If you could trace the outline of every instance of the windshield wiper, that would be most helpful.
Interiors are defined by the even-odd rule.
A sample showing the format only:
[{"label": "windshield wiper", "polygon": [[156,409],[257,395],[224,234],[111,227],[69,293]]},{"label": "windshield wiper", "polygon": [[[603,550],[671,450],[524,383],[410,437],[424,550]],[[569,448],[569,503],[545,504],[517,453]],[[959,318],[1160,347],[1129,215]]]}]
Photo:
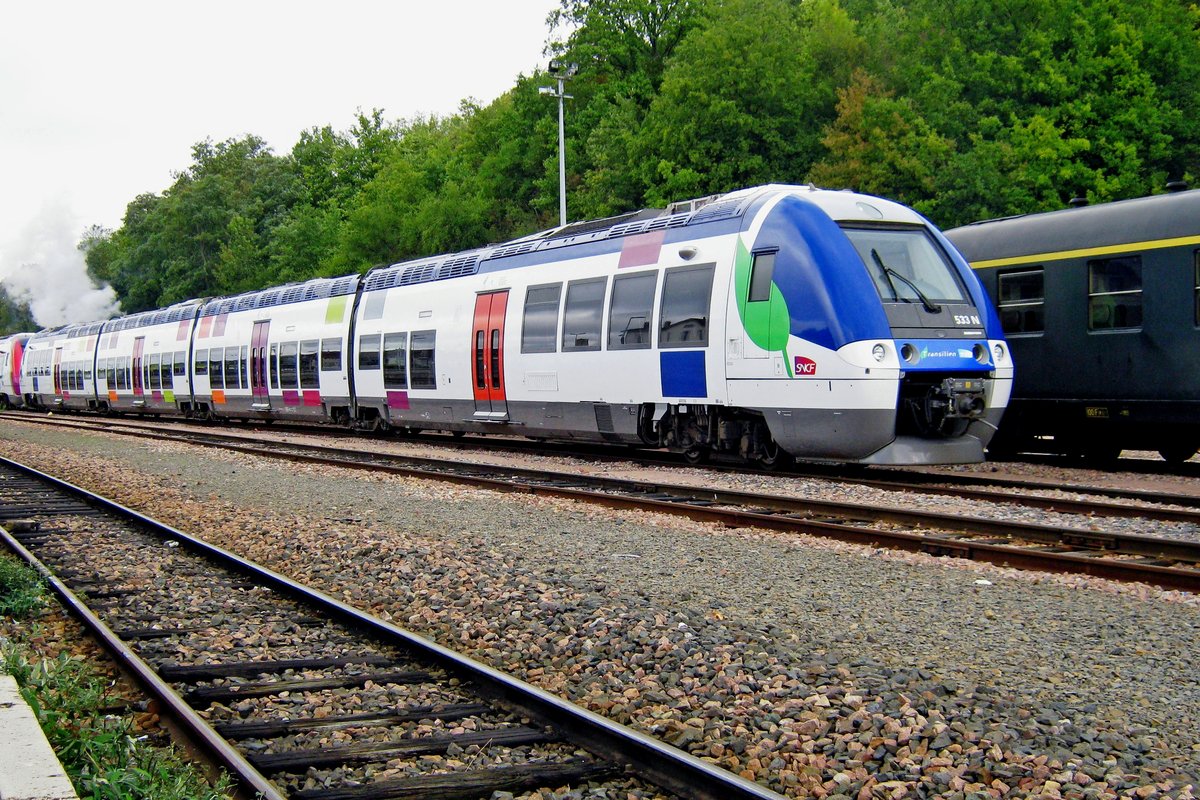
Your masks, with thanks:
[{"label": "windshield wiper", "polygon": [[902,299],[906,302],[913,302],[909,298],[901,298],[891,280],[893,278],[898,279],[914,291],[926,310],[931,313],[940,313],[942,309],[940,305],[933,303],[914,282],[899,272],[889,267],[884,262],[874,247],[871,253],[873,259],[882,272],[892,290],[894,296],[898,299]]}]

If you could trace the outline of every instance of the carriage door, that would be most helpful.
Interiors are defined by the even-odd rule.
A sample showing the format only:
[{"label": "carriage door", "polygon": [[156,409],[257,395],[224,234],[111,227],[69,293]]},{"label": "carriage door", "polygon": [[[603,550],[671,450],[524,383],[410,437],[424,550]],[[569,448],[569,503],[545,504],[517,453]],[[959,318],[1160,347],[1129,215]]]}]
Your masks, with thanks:
[{"label": "carriage door", "polygon": [[499,420],[506,420],[508,416],[504,383],[503,356],[502,350],[505,314],[508,294],[508,290],[478,295],[474,315],[472,351],[473,355],[472,370],[476,418]]},{"label": "carriage door", "polygon": [[267,355],[269,321],[254,322],[250,355],[250,377],[252,393],[252,407],[256,410],[268,410],[270,406],[270,401],[267,378],[268,360]]},{"label": "carriage door", "polygon": [[144,337],[138,337],[135,339],[132,357],[132,383],[133,393],[135,397],[143,397],[144,393],[142,366],[142,362],[144,343]]},{"label": "carriage door", "polygon": [[53,394],[57,396],[62,396],[61,371],[62,348],[56,348],[54,352],[52,369],[53,383]]}]

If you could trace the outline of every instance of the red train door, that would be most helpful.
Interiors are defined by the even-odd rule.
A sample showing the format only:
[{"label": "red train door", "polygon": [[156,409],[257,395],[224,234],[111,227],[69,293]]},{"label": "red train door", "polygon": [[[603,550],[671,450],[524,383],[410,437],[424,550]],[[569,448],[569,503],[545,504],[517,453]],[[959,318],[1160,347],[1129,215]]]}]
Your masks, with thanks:
[{"label": "red train door", "polygon": [[504,382],[503,353],[504,323],[508,294],[508,290],[478,295],[472,329],[472,371],[476,416],[482,418],[507,419],[507,406]]},{"label": "red train door", "polygon": [[53,383],[53,392],[55,396],[62,396],[61,368],[62,348],[56,348],[54,352],[52,369]]},{"label": "red train door", "polygon": [[134,397],[142,397],[144,394],[144,390],[142,368],[142,359],[144,344],[144,337],[137,337],[135,340],[132,357],[132,386]]},{"label": "red train door", "polygon": [[270,320],[255,322],[253,326],[250,354],[250,378],[254,410],[268,410],[270,406],[270,401],[267,378],[268,361],[267,352],[268,332]]}]

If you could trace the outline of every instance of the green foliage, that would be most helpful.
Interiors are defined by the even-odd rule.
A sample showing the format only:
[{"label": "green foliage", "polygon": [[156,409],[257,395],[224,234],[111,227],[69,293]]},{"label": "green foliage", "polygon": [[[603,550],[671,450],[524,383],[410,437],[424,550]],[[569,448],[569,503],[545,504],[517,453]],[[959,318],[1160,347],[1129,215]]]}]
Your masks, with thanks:
[{"label": "green foliage", "polygon": [[5,554],[0,554],[0,617],[11,617],[17,619],[26,619],[42,607],[43,587],[41,579],[37,572],[15,557]]},{"label": "green foliage", "polygon": [[[1200,168],[1200,7],[1171,0],[669,0],[562,0],[547,20],[553,33],[546,52],[581,68],[567,83],[566,130],[568,209],[572,219],[594,218],[767,182],[806,182],[863,190],[909,203],[944,227],[993,216],[1058,208],[1076,194],[1100,201],[1160,192],[1168,179],[1191,178]],[[193,296],[223,294],[502,241],[557,224],[557,104],[537,91],[553,79],[539,73],[518,78],[511,91],[486,106],[466,103],[452,116],[388,123],[380,110],[357,114],[349,131],[317,126],[303,132],[289,154],[275,156],[255,137],[196,145],[191,163],[164,192],[135,197],[119,230],[86,232],[83,244],[91,277],[112,284],[125,310],[141,310]]]},{"label": "green foliage", "polygon": [[110,695],[109,684],[82,661],[64,653],[53,659],[39,659],[12,641],[0,648],[0,667],[15,677],[22,693],[81,797],[93,800],[127,800],[134,797],[155,800],[216,800],[227,795],[228,781],[223,779],[217,787],[210,787],[198,769],[182,761],[172,749],[155,748],[133,736],[131,720],[101,712],[120,701]]},{"label": "green foliage", "polygon": [[37,331],[38,327],[34,319],[28,301],[14,299],[0,283],[0,336],[16,333]]}]

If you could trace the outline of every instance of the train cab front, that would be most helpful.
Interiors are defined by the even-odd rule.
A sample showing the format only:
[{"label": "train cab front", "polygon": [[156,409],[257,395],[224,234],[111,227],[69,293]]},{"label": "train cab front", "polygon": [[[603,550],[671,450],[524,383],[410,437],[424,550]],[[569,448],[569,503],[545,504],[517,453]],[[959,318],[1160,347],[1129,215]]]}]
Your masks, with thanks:
[{"label": "train cab front", "polygon": [[842,229],[862,259],[880,297],[892,337],[891,348],[884,346],[885,360],[898,368],[895,440],[862,461],[880,464],[929,463],[967,463],[981,461],[1007,404],[1013,368],[998,319],[978,281],[955,251],[933,228],[923,225],[872,224],[841,222]]}]

